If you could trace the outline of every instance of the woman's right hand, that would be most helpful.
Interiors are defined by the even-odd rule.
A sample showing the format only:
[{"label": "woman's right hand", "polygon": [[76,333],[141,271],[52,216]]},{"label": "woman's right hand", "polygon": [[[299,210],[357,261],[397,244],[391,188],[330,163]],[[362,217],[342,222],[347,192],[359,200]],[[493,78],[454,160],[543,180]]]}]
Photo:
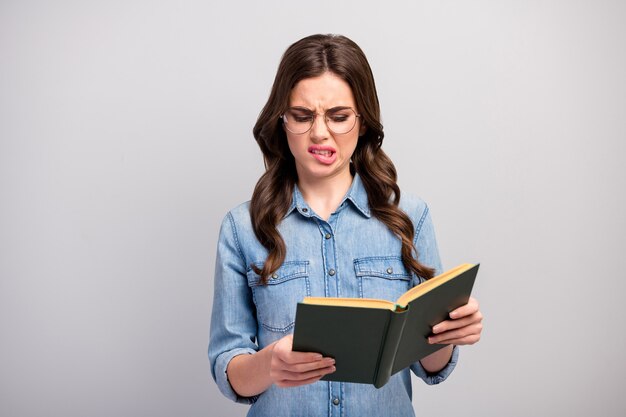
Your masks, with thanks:
[{"label": "woman's right hand", "polygon": [[312,352],[297,352],[292,350],[293,339],[293,335],[287,335],[273,344],[270,365],[270,377],[273,383],[280,387],[292,387],[304,385],[316,382],[325,375],[335,371],[335,363],[334,359],[327,357],[323,357],[321,354]]}]

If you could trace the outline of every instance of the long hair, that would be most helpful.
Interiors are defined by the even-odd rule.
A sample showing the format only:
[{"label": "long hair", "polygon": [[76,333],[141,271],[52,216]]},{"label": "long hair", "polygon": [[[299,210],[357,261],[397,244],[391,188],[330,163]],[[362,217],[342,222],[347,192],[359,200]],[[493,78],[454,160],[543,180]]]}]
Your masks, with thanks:
[{"label": "long hair", "polygon": [[280,117],[288,107],[291,90],[300,80],[319,76],[326,72],[331,72],[346,81],[352,89],[361,121],[366,127],[365,133],[359,137],[357,146],[352,156],[353,170],[360,175],[367,193],[372,214],[382,222],[402,241],[401,253],[404,267],[426,280],[434,276],[434,270],[418,262],[418,254],[413,243],[414,226],[408,215],[398,207],[400,196],[396,170],[391,160],[381,148],[384,135],[380,117],[379,103],[372,71],[364,54],[357,44],[346,37],[338,35],[312,35],[299,40],[288,48],[281,59],[270,95],[253,129],[254,136],[264,156],[265,172],[258,181],[253,192],[250,209],[252,224],[257,238],[268,251],[268,256],[262,268],[251,266],[260,276],[263,283],[267,283],[268,276],[281,267],[286,255],[286,246],[277,228],[291,203],[292,195],[297,176],[294,158],[290,151]]}]

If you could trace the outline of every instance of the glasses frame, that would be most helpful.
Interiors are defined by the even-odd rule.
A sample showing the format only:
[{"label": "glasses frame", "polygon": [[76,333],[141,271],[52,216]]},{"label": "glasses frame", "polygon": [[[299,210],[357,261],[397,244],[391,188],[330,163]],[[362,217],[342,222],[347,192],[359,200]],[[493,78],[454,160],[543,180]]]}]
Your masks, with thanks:
[{"label": "glasses frame", "polygon": [[[309,109],[304,107],[293,106],[295,107],[289,107],[285,112],[280,115],[279,119],[281,119],[286,129],[291,133],[295,135],[302,135],[308,133],[313,127],[316,121],[318,116],[323,116],[324,122],[327,129],[331,132],[336,135],[342,135],[350,133],[354,128],[357,124],[358,119],[361,118],[361,114],[357,113],[355,109],[351,107],[345,106],[339,106],[326,110],[323,115],[313,111]],[[329,124],[329,119],[328,114],[334,112],[342,111],[343,110],[351,110],[355,115],[355,123],[348,131],[341,133],[336,132],[330,128]],[[293,109],[305,112],[314,117],[313,118],[308,129],[304,132],[296,133],[289,129],[287,120],[286,119],[286,113]]]}]

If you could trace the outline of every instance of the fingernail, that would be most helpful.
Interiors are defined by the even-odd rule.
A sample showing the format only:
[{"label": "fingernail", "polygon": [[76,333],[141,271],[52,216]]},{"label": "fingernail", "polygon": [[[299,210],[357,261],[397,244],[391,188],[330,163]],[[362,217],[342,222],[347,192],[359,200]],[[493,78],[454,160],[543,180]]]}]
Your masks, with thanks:
[{"label": "fingernail", "polygon": [[435,333],[438,333],[440,328],[440,327],[441,326],[437,325],[435,326],[434,326],[432,330],[434,334]]},{"label": "fingernail", "polygon": [[433,339],[430,337],[428,337],[428,342],[429,344],[433,344]]},{"label": "fingernail", "polygon": [[449,314],[450,318],[454,319],[458,317],[458,313],[454,311]]}]

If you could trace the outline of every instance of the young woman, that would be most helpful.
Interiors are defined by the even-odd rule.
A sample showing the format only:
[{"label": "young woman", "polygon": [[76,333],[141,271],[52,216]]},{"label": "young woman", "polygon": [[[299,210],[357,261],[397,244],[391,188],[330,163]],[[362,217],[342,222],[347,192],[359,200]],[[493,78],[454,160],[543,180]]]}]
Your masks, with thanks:
[{"label": "young woman", "polygon": [[[394,165],[381,148],[383,133],[375,84],[367,59],[359,47],[345,36],[313,35],[292,44],[283,55],[269,98],[252,131],[263,153],[266,171],[258,181],[251,200],[230,211],[222,223],[218,245],[209,352],[212,374],[223,394],[235,401],[252,404],[248,416],[413,416],[410,369],[395,374],[386,385],[377,390],[373,385],[320,381],[321,377],[336,370],[334,361],[315,352],[294,352],[291,348],[296,304],[306,296],[383,298],[393,300],[414,285],[442,271],[428,206],[418,198],[400,195]],[[459,345],[472,344],[480,339],[482,315],[474,298],[450,314],[450,319],[435,326],[429,342],[448,345],[409,367],[428,384],[436,384],[446,379],[456,365]]]}]

